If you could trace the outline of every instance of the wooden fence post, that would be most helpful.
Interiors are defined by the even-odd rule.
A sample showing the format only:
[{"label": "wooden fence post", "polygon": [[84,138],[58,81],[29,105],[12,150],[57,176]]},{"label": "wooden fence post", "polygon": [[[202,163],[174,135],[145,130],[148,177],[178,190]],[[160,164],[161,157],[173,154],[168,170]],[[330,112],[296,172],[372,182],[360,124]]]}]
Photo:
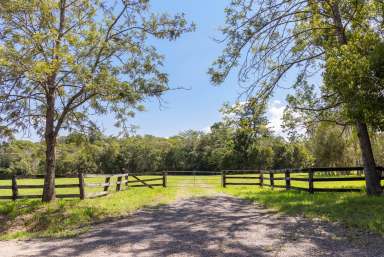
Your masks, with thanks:
[{"label": "wooden fence post", "polygon": [[166,188],[167,186],[167,171],[163,171],[163,187]]},{"label": "wooden fence post", "polygon": [[226,172],[224,171],[221,172],[222,187],[225,188],[226,188]]},{"label": "wooden fence post", "polygon": [[129,175],[127,175],[129,174],[125,175],[125,183],[126,189],[128,187]]},{"label": "wooden fence post", "polygon": [[260,183],[260,187],[263,187],[264,183],[263,171],[260,171],[260,179],[259,177]]},{"label": "wooden fence post", "polygon": [[122,177],[123,176],[118,176],[117,179],[116,186],[116,190],[117,192],[121,191]]},{"label": "wooden fence post", "polygon": [[85,198],[85,190],[84,185],[85,187],[84,177],[83,173],[78,173],[79,185],[79,194],[80,200],[84,200]]},{"label": "wooden fence post", "polygon": [[314,181],[313,183],[314,175],[314,170],[311,168],[309,171],[308,175],[308,179],[309,185],[308,192],[312,194],[314,193]]},{"label": "wooden fence post", "polygon": [[290,170],[286,170],[285,172],[285,176],[286,190],[290,190],[291,188],[291,183],[290,174]]},{"label": "wooden fence post", "polygon": [[109,176],[105,178],[105,184],[108,184],[104,186],[104,192],[108,192],[110,184],[110,177]]},{"label": "wooden fence post", "polygon": [[274,176],[273,172],[270,172],[270,186],[273,190],[274,188]]},{"label": "wooden fence post", "polygon": [[13,175],[12,180],[12,197],[13,201],[17,200],[18,196],[18,191],[17,180],[17,176],[15,175]]}]

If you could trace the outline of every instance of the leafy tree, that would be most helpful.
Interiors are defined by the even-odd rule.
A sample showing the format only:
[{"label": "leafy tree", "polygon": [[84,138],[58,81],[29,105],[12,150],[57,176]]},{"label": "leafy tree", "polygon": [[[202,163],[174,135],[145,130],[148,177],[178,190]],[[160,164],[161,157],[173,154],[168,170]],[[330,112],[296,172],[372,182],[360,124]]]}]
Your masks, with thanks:
[{"label": "leafy tree", "polygon": [[160,171],[165,169],[166,155],[167,151],[171,149],[170,143],[166,140],[162,138],[159,138],[152,136],[147,135],[143,137],[139,136],[127,138],[120,141],[120,146],[121,150],[118,157],[119,160],[120,170],[127,169],[131,172],[141,172]]},{"label": "leafy tree", "polygon": [[[233,68],[240,66],[239,78],[240,82],[248,82],[253,79],[247,90],[248,95],[253,93],[258,99],[267,99],[275,89],[281,86],[282,80],[289,71],[298,73],[297,81],[293,86],[298,92],[298,96],[289,98],[290,107],[302,115],[317,121],[329,121],[356,126],[362,157],[365,169],[367,194],[376,195],[381,194],[380,175],[377,171],[368,130],[368,126],[378,129],[383,129],[384,105],[382,75],[383,59],[381,55],[384,51],[382,35],[383,13],[384,2],[375,0],[359,1],[337,0],[318,1],[248,0],[233,0],[226,10],[226,25],[223,30],[225,37],[226,47],[209,72],[214,83],[221,83]],[[323,83],[315,88],[307,83],[312,74],[317,74],[322,71],[324,75]]]},{"label": "leafy tree", "polygon": [[342,135],[343,131],[337,127],[331,126],[328,124],[320,124],[316,129],[313,135],[310,140],[310,147],[316,160],[315,161],[315,165],[319,167],[333,167],[349,165],[345,163],[345,156],[347,147],[347,143]]},{"label": "leafy tree", "polygon": [[207,143],[209,147],[206,147],[209,151],[206,156],[207,156],[208,170],[212,169],[213,170],[218,170],[231,168],[235,168],[235,164],[232,157],[233,155],[233,148],[234,144],[233,139],[233,129],[223,122],[218,122],[211,126],[210,131],[207,135],[208,139]]},{"label": "leafy tree", "polygon": [[377,161],[380,166],[384,166],[384,133],[378,133],[373,136],[373,148],[375,155],[375,157]]},{"label": "leafy tree", "polygon": [[0,173],[9,174],[30,175],[34,175],[39,174],[39,168],[41,164],[42,149],[41,144],[28,141],[20,140],[13,140],[6,144],[1,145],[0,152],[0,169]]},{"label": "leafy tree", "polygon": [[314,156],[312,155],[305,142],[296,140],[287,142],[286,140],[280,137],[275,138],[268,138],[267,140],[271,141],[271,145],[273,152],[273,166],[272,168],[276,169],[287,168],[308,167],[312,165]]},{"label": "leafy tree", "polygon": [[150,35],[155,38],[174,40],[184,33],[192,30],[193,26],[188,25],[183,15],[154,14],[150,12],[149,0],[81,0],[77,1],[61,0],[10,0],[0,2],[0,133],[7,135],[20,130],[35,129],[44,137],[46,145],[45,177],[43,201],[50,201],[55,198],[55,176],[56,162],[55,151],[57,137],[62,128],[68,130],[94,128],[91,115],[96,114],[116,113],[117,126],[124,126],[125,119],[133,114],[133,109],[142,109],[140,102],[147,97],[159,97],[168,87],[168,76],[160,70],[164,59],[153,46],[148,45],[147,40]]},{"label": "leafy tree", "polygon": [[268,121],[265,115],[265,103],[258,103],[257,98],[252,98],[245,102],[238,102],[231,106],[229,104],[225,104],[221,111],[224,116],[224,122],[234,129],[233,139],[234,145],[234,151],[237,155],[237,160],[239,167],[244,168],[251,165],[252,160],[251,159],[252,145],[254,145],[259,138],[269,136],[270,132],[268,128]]}]

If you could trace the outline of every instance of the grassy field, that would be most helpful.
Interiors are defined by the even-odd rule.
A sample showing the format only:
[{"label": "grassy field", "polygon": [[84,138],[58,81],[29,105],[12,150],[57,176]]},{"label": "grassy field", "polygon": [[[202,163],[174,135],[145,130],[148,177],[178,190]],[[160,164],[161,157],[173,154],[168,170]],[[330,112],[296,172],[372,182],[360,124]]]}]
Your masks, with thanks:
[{"label": "grassy field", "polygon": [[[310,194],[306,192],[294,191],[287,191],[284,189],[276,189],[272,190],[268,187],[261,188],[257,186],[230,186],[221,190],[225,193],[265,205],[265,206],[290,215],[302,215],[309,218],[319,218],[330,221],[342,223],[349,227],[376,232],[384,234],[384,197],[370,197],[366,196],[365,192],[357,193],[345,192],[347,193],[320,193]],[[314,188],[359,188],[364,190],[365,185],[365,181],[344,181],[342,182],[314,182]],[[291,181],[292,186],[308,188],[308,182],[296,181]],[[291,178],[307,178],[308,174],[298,174],[291,174]],[[264,183],[269,184],[269,174],[264,175]],[[358,177],[358,174],[350,174],[336,177]],[[285,181],[277,180],[274,185],[285,185]],[[284,174],[276,174],[274,178],[283,178]],[[229,182],[237,181],[245,181],[240,179],[230,179]],[[325,177],[325,174],[316,174],[315,177]],[[384,180],[382,184],[384,187]]]},{"label": "grassy field", "polygon": [[310,194],[306,192],[278,190],[272,190],[268,188],[250,187],[230,187],[222,190],[222,192],[244,199],[254,202],[260,203],[267,207],[289,215],[302,215],[308,218],[318,218],[334,222],[340,222],[348,227],[361,229],[367,231],[377,232],[384,235],[384,197],[369,197],[362,193],[318,193]]},{"label": "grassy field", "polygon": [[[34,200],[0,201],[0,239],[47,237],[66,237],[73,236],[86,231],[95,223],[124,216],[146,206],[153,206],[170,203],[182,198],[207,196],[216,194],[220,192],[263,204],[267,207],[291,215],[302,215],[309,218],[319,218],[342,223],[350,227],[377,232],[384,234],[384,197],[368,197],[363,193],[316,193],[312,195],[305,192],[278,190],[272,190],[255,186],[230,186],[224,189],[220,187],[220,176],[168,176],[168,188],[131,188],[125,191],[111,194],[106,197],[81,201],[77,199],[61,200],[48,204],[44,204],[38,199]],[[315,183],[315,187],[343,187],[364,188],[364,181],[356,181],[354,182],[321,182]],[[20,194],[41,194],[41,189],[20,189]],[[30,179],[17,182],[21,184],[42,184],[43,180]],[[57,189],[58,193],[68,194],[79,193],[77,188],[71,189]],[[57,179],[57,184],[78,183],[77,179]],[[292,182],[293,186],[307,187],[307,182]],[[103,182],[100,178],[85,179],[91,183]],[[11,195],[10,190],[0,190],[0,195]],[[86,193],[101,191],[101,189],[87,188]],[[10,185],[11,181],[0,181],[0,185]],[[276,181],[276,184],[283,184],[285,181]],[[298,177],[305,177],[305,174],[297,174]],[[115,186],[110,187],[111,191],[115,190]],[[230,180],[238,182],[245,180]],[[267,175],[265,181],[269,180]]]},{"label": "grassy field", "polygon": [[[128,190],[111,194],[105,197],[84,200],[74,199],[59,200],[49,204],[44,204],[38,199],[34,200],[0,201],[0,240],[17,238],[52,237],[66,237],[73,236],[86,231],[90,228],[93,223],[117,218],[126,215],[146,206],[153,206],[170,203],[180,198],[206,196],[216,193],[215,181],[220,180],[218,178],[214,180],[205,178],[190,181],[190,177],[175,176],[170,176],[168,179],[169,188],[157,187],[153,189],[145,188],[131,188]],[[37,194],[41,194],[42,189],[20,189],[19,195]],[[20,184],[41,184],[44,182],[40,179],[26,179],[17,182]],[[77,188],[69,189],[58,189],[57,192],[66,194],[79,193]],[[78,179],[57,179],[57,184],[77,183]],[[100,178],[94,178],[85,180],[89,183],[95,183],[104,181]],[[0,190],[0,195],[11,195],[11,190]],[[86,188],[86,193],[98,191],[103,189]],[[1,185],[10,185],[11,181],[0,181]],[[193,182],[206,185],[202,187],[194,186]],[[116,189],[112,185],[111,190]]]},{"label": "grassy field", "polygon": [[[314,188],[348,188],[365,189],[365,181],[344,181],[342,182],[314,182]],[[295,187],[308,188],[308,182],[304,181],[297,181],[291,180],[291,186]],[[244,182],[259,183],[259,179],[251,179],[253,180],[245,179],[236,179],[228,178],[226,182]],[[291,173],[291,179],[298,178],[303,178],[308,179],[308,173]],[[355,173],[351,173],[350,175],[346,175],[330,176],[333,177],[351,177],[349,178],[362,177]],[[264,174],[264,184],[269,186],[270,182],[270,174]],[[253,177],[257,177],[260,175],[250,174],[242,174],[240,175],[229,175],[227,176]],[[285,180],[275,180],[274,185],[285,186]],[[328,175],[319,173],[315,173],[314,178],[331,177]],[[273,178],[284,178],[284,174],[275,174]],[[384,181],[382,183],[384,186]]]}]

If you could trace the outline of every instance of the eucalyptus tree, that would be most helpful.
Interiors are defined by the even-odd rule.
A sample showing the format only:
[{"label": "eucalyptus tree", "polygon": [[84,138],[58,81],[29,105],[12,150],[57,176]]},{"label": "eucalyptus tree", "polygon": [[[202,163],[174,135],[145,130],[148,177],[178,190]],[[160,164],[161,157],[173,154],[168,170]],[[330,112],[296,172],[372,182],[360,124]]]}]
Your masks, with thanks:
[{"label": "eucalyptus tree", "polygon": [[44,137],[46,145],[46,162],[43,201],[50,201],[55,198],[54,182],[56,161],[55,156],[56,139],[61,130],[95,128],[94,115],[115,113],[116,126],[124,126],[125,120],[141,107],[141,101],[147,97],[158,97],[168,89],[168,75],[161,70],[164,58],[148,41],[151,37],[159,39],[176,40],[181,34],[193,30],[193,24],[188,24],[183,14],[170,15],[152,13],[148,0],[0,0],[0,132],[4,135],[24,130],[34,129]]},{"label": "eucalyptus tree", "polygon": [[271,135],[268,125],[268,121],[265,115],[266,107],[265,103],[259,103],[256,98],[251,98],[244,102],[237,102],[233,105],[225,104],[221,111],[224,117],[224,122],[229,127],[233,128],[233,140],[234,144],[233,147],[237,157],[238,164],[240,168],[251,168],[254,156],[252,156],[255,152],[255,146],[261,143],[257,141],[262,137],[266,137]]},{"label": "eucalyptus tree", "polygon": [[[353,126],[357,129],[365,171],[367,194],[377,195],[381,194],[380,175],[376,168],[369,135],[369,128],[382,129],[384,124],[383,55],[384,51],[383,36],[383,14],[384,2],[377,0],[367,0],[361,1],[343,0],[232,0],[226,11],[226,25],[222,30],[226,46],[221,56],[217,58],[209,72],[214,83],[222,83],[233,68],[239,69],[239,82],[245,86],[245,92],[265,101],[278,87],[292,87],[297,90],[297,95],[288,97],[290,107],[307,119],[310,118],[319,121],[330,121]],[[287,74],[297,73],[297,81],[291,85],[284,85],[283,80]],[[313,87],[309,82],[314,74],[323,74],[323,80]]]}]

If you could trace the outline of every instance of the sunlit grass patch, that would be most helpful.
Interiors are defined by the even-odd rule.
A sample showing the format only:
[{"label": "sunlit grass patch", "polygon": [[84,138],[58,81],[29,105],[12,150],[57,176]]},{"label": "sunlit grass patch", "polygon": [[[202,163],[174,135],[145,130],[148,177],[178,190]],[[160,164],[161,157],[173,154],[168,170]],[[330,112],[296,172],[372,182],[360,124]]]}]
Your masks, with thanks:
[{"label": "sunlit grass patch", "polygon": [[[78,199],[58,200],[48,204],[42,203],[40,199],[32,200],[0,201],[0,239],[15,239],[41,237],[50,237],[50,238],[75,236],[90,229],[95,222],[100,222],[125,216],[141,208],[148,206],[153,206],[167,204],[182,198],[196,197],[209,195],[216,192],[215,187],[205,188],[196,187],[192,184],[179,187],[173,187],[165,188],[161,187],[149,188],[130,188],[124,191],[111,193],[109,196],[93,199],[87,199],[82,201]],[[182,177],[176,178],[170,176],[169,181],[178,185],[186,179]],[[58,179],[57,183],[77,183],[71,179]],[[104,181],[101,178],[87,179],[86,182],[99,183]],[[31,180],[22,180],[21,183],[41,183],[41,180]],[[64,189],[66,194],[75,193],[77,189]],[[34,189],[22,193],[26,194],[34,194],[38,192]],[[111,185],[110,192],[114,191],[115,187]],[[104,189],[100,188],[95,190],[101,191]],[[142,176],[142,179],[150,177]],[[115,184],[112,180],[112,185]]]},{"label": "sunlit grass patch", "polygon": [[231,187],[222,190],[223,192],[245,199],[263,204],[265,206],[290,215],[303,215],[309,218],[320,218],[335,222],[339,222],[347,226],[380,233],[384,235],[384,197],[369,197],[364,192],[360,193],[320,193],[310,194],[306,192],[295,191],[273,190],[265,188],[253,187]]}]

